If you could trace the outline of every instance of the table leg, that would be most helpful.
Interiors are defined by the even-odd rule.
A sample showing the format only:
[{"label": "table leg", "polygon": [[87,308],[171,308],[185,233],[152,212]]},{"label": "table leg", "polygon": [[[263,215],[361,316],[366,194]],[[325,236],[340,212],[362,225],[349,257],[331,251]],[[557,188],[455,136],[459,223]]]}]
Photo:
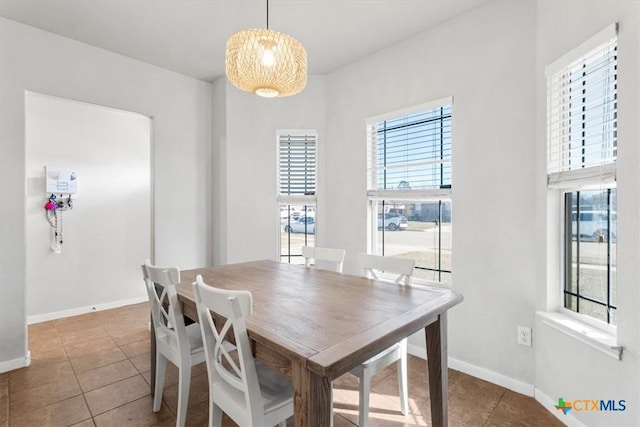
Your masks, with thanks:
[{"label": "table leg", "polygon": [[332,411],[331,388],[331,382],[328,378],[320,376],[310,371],[304,366],[294,361],[292,368],[292,378],[294,390],[294,425],[297,427],[326,427],[331,425]]},{"label": "table leg", "polygon": [[150,369],[150,382],[151,394],[153,398],[155,388],[156,358],[156,344],[155,329],[153,320],[150,316]]},{"label": "table leg", "polygon": [[448,406],[447,402],[448,392],[447,346],[447,322],[446,312],[439,315],[437,320],[425,328],[430,397],[431,417],[433,427],[446,427],[448,424]]}]

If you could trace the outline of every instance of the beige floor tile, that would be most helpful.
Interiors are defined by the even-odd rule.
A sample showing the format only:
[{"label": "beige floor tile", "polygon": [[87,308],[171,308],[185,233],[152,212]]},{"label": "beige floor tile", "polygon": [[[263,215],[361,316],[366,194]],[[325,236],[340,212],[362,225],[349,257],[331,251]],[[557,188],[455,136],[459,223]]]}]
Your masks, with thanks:
[{"label": "beige floor tile", "polygon": [[150,385],[151,385],[151,375],[150,371],[148,371],[141,374],[145,381]]},{"label": "beige floor tile", "polygon": [[204,426],[208,425],[208,412],[209,404],[208,399],[195,405],[188,407],[187,414],[185,423],[186,427],[197,427]]},{"label": "beige floor tile", "polygon": [[551,427],[565,425],[543,408],[541,404],[529,397],[507,390],[493,412],[486,425],[492,427],[507,426],[535,427],[540,426]]},{"label": "beige floor tile", "polygon": [[119,334],[112,334],[110,335],[114,341],[119,346],[121,346],[135,342],[141,341],[146,339],[147,341],[150,337],[150,332],[145,329],[140,330],[133,332],[131,331]]},{"label": "beige floor tile", "polygon": [[149,324],[149,319],[143,322],[131,315],[126,315],[110,319],[104,323],[104,329],[112,336],[124,335],[133,333],[146,332],[148,334],[150,333]]},{"label": "beige floor tile", "polygon": [[[407,385],[409,399],[419,406],[421,406],[428,400],[429,396],[428,380],[426,374],[418,371],[409,369],[408,372]],[[398,378],[396,373],[389,375],[372,387],[372,392],[378,394],[383,395],[399,402],[399,393]]]},{"label": "beige floor tile", "polygon": [[9,399],[10,403],[10,414],[26,413],[67,399],[81,394],[81,390],[75,376],[71,370],[61,373],[46,383],[33,385],[20,391],[14,392],[10,389]]},{"label": "beige floor tile", "polygon": [[31,352],[38,351],[44,352],[49,351],[56,349],[63,349],[64,347],[62,339],[54,332],[53,334],[44,333],[34,334],[29,333],[28,341],[29,343],[29,348]]},{"label": "beige floor tile", "polygon": [[[139,399],[135,400],[99,415],[94,418],[95,423],[97,427],[112,427],[135,426],[149,426],[156,425],[172,417],[169,411],[163,405],[158,413],[154,413],[152,409],[153,403],[151,396],[146,396]],[[168,424],[175,427],[175,418],[172,418],[173,424]]]},{"label": "beige floor tile", "polygon": [[28,333],[30,337],[35,335],[39,335],[43,336],[48,335],[57,335],[57,330],[54,321],[48,321],[46,322],[36,323],[28,326]]},{"label": "beige floor tile", "polygon": [[[499,398],[494,402],[476,400],[460,394],[450,394],[448,403],[449,407],[448,411],[450,424],[457,426],[483,426],[489,418],[497,405]],[[427,403],[422,411],[423,413],[427,413],[430,404]]]},{"label": "beige floor tile", "polygon": [[119,362],[118,362],[78,374],[77,377],[83,392],[87,392],[116,382],[140,374],[129,360],[124,360]]},{"label": "beige floor tile", "polygon": [[9,400],[8,396],[3,396],[5,397],[0,397],[0,427],[8,427],[9,425]]},{"label": "beige floor tile", "polygon": [[89,419],[76,424],[75,424],[69,427],[95,427],[95,425],[93,421],[93,419]]},{"label": "beige floor tile", "polygon": [[0,398],[8,397],[9,389],[9,372],[1,374],[0,377]]},{"label": "beige floor tile", "polygon": [[150,394],[150,389],[148,383],[139,375],[111,384],[89,392],[85,393],[85,397],[90,410],[94,417],[103,413]]},{"label": "beige floor tile", "polygon": [[127,344],[119,347],[125,354],[128,358],[132,358],[140,355],[146,353],[150,353],[150,340],[147,336],[147,338],[142,340]]},{"label": "beige floor tile", "polygon": [[107,335],[103,336],[79,341],[74,341],[69,344],[65,344],[65,350],[69,358],[76,358],[101,351],[116,348],[117,346],[113,340]]},{"label": "beige floor tile", "polygon": [[79,374],[86,371],[94,369],[127,359],[126,355],[117,347],[99,351],[86,355],[73,358],[70,358],[70,362],[76,374]]},{"label": "beige floor tile", "polygon": [[93,327],[84,329],[80,329],[67,332],[60,332],[58,335],[64,344],[67,346],[71,344],[78,343],[91,340],[102,337],[108,336],[106,330],[101,326],[97,327]]},{"label": "beige floor tile", "polygon": [[151,368],[151,362],[149,353],[145,353],[138,356],[132,357],[134,358],[129,359],[139,372],[142,373],[148,372]]},{"label": "beige floor tile", "polygon": [[[206,375],[200,375],[192,378],[191,379],[188,407],[190,408],[208,400],[208,380]],[[165,387],[163,395],[163,401],[167,406],[171,412],[171,413],[175,415],[177,411],[178,393],[178,385],[177,383],[169,387]]]},{"label": "beige floor tile", "polygon": [[60,401],[56,403],[35,409],[29,410],[11,410],[10,415],[10,423],[11,427],[55,426],[69,426],[90,418],[89,412],[82,396],[77,396]]},{"label": "beige floor tile", "polygon": [[59,363],[68,360],[67,353],[62,345],[59,347],[51,348],[47,347],[41,348],[36,347],[34,348],[30,348],[31,358],[31,367],[39,365],[47,365]]},{"label": "beige floor tile", "polygon": [[12,393],[16,393],[32,387],[39,386],[63,380],[74,376],[73,370],[68,360],[59,363],[42,365],[42,364],[35,365],[23,368],[10,372],[9,381]]},{"label": "beige floor tile", "polygon": [[[389,423],[389,425],[403,425],[417,420],[424,423],[414,425],[425,425],[420,414],[420,407],[423,406],[424,400],[409,399],[409,414],[403,415],[400,410],[399,396],[391,396],[375,393],[370,393],[369,417],[370,425],[386,425],[383,423]],[[334,386],[334,412],[354,424],[359,424],[359,394],[358,389],[339,388]]]},{"label": "beige floor tile", "polygon": [[103,326],[101,319],[96,317],[94,313],[90,313],[82,315],[70,317],[53,321],[58,334],[63,334],[94,328],[98,328]]}]

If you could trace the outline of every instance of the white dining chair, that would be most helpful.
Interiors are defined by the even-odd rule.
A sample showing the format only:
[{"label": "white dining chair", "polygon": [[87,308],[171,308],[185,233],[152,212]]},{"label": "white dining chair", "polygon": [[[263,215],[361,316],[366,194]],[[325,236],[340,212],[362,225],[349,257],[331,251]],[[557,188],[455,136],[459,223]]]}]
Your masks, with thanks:
[{"label": "white dining chair", "polygon": [[[372,377],[383,369],[397,361],[398,384],[402,415],[406,415],[408,411],[407,349],[407,340],[406,338],[367,360],[363,363],[350,371],[354,375],[359,378],[359,426],[364,427],[368,426],[369,399]],[[359,254],[358,261],[366,276],[383,281],[388,281],[397,285],[410,285],[416,260],[401,258],[397,258],[366,254]]]},{"label": "white dining chair", "polygon": [[143,277],[145,282],[149,300],[156,345],[156,352],[155,357],[156,363],[153,411],[158,412],[161,407],[166,370],[167,360],[179,368],[178,403],[176,418],[176,426],[181,427],[185,425],[191,378],[191,368],[195,365],[205,361],[205,354],[199,325],[195,323],[185,327],[183,314],[177,296],[175,287],[180,281],[180,270],[175,267],[162,267],[151,265],[147,259],[142,267]]},{"label": "white dining chair", "polygon": [[[252,354],[244,318],[252,313],[252,294],[247,291],[232,291],[215,288],[204,283],[202,277],[198,275],[194,284],[194,295],[205,349],[209,386],[209,427],[220,427],[222,422],[222,412],[226,413],[231,419],[241,427],[271,427],[276,424],[285,427],[287,418],[293,416],[293,389],[290,381],[264,364],[255,360]],[[235,351],[231,352],[224,344],[227,335],[232,335],[235,340]],[[217,329],[212,315],[212,311],[226,319],[221,328]]]},{"label": "white dining chair", "polygon": [[342,272],[344,259],[346,251],[343,249],[337,249],[318,247],[302,246],[302,254],[305,259],[305,265],[308,267],[313,267],[338,272]]}]

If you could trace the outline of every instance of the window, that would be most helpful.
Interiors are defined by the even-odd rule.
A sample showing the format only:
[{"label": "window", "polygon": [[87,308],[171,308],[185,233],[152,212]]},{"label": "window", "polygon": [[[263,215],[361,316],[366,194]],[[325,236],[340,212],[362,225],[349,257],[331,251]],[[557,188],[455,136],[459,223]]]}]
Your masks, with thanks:
[{"label": "window", "polygon": [[557,192],[561,198],[562,235],[560,239],[562,247],[562,305],[566,309],[612,325],[616,325],[616,273],[617,205],[616,178],[617,143],[617,53],[616,28],[614,24],[547,68],[548,90],[548,144],[547,171],[549,191]]},{"label": "window", "polygon": [[277,131],[278,153],[278,196],[280,232],[279,254],[281,262],[298,263],[305,263],[302,254],[302,246],[315,246],[315,236],[316,172],[317,168],[316,151],[317,134],[313,131],[298,130],[288,131]]},{"label": "window", "polygon": [[452,117],[452,99],[448,98],[368,121],[368,195],[371,220],[370,245],[371,253],[415,259],[416,263],[415,277],[438,282],[451,283],[451,191]]}]

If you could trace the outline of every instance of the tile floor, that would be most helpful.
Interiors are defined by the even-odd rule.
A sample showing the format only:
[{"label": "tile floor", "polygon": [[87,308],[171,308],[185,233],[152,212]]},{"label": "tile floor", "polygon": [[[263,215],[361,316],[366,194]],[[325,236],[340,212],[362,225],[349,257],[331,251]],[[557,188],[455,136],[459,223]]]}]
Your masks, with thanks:
[{"label": "tile floor", "polygon": [[[147,304],[140,304],[42,323],[29,326],[29,343],[32,359],[31,367],[0,374],[0,427],[43,426],[98,426],[174,426],[177,401],[177,369],[169,369],[164,392],[164,404],[158,413],[152,412],[152,399],[150,393],[149,334],[147,328],[149,314]],[[456,371],[449,370],[449,417],[451,426],[562,426],[557,419],[533,399]],[[395,368],[386,369],[374,378],[370,414],[370,427],[431,426],[425,361],[410,356],[410,415],[400,415]],[[358,421],[358,397],[357,378],[346,375],[334,383],[334,423],[336,427],[353,427]],[[188,426],[206,426],[208,417],[208,391],[205,364],[194,367],[187,419]],[[224,426],[236,425],[227,419]]]}]

